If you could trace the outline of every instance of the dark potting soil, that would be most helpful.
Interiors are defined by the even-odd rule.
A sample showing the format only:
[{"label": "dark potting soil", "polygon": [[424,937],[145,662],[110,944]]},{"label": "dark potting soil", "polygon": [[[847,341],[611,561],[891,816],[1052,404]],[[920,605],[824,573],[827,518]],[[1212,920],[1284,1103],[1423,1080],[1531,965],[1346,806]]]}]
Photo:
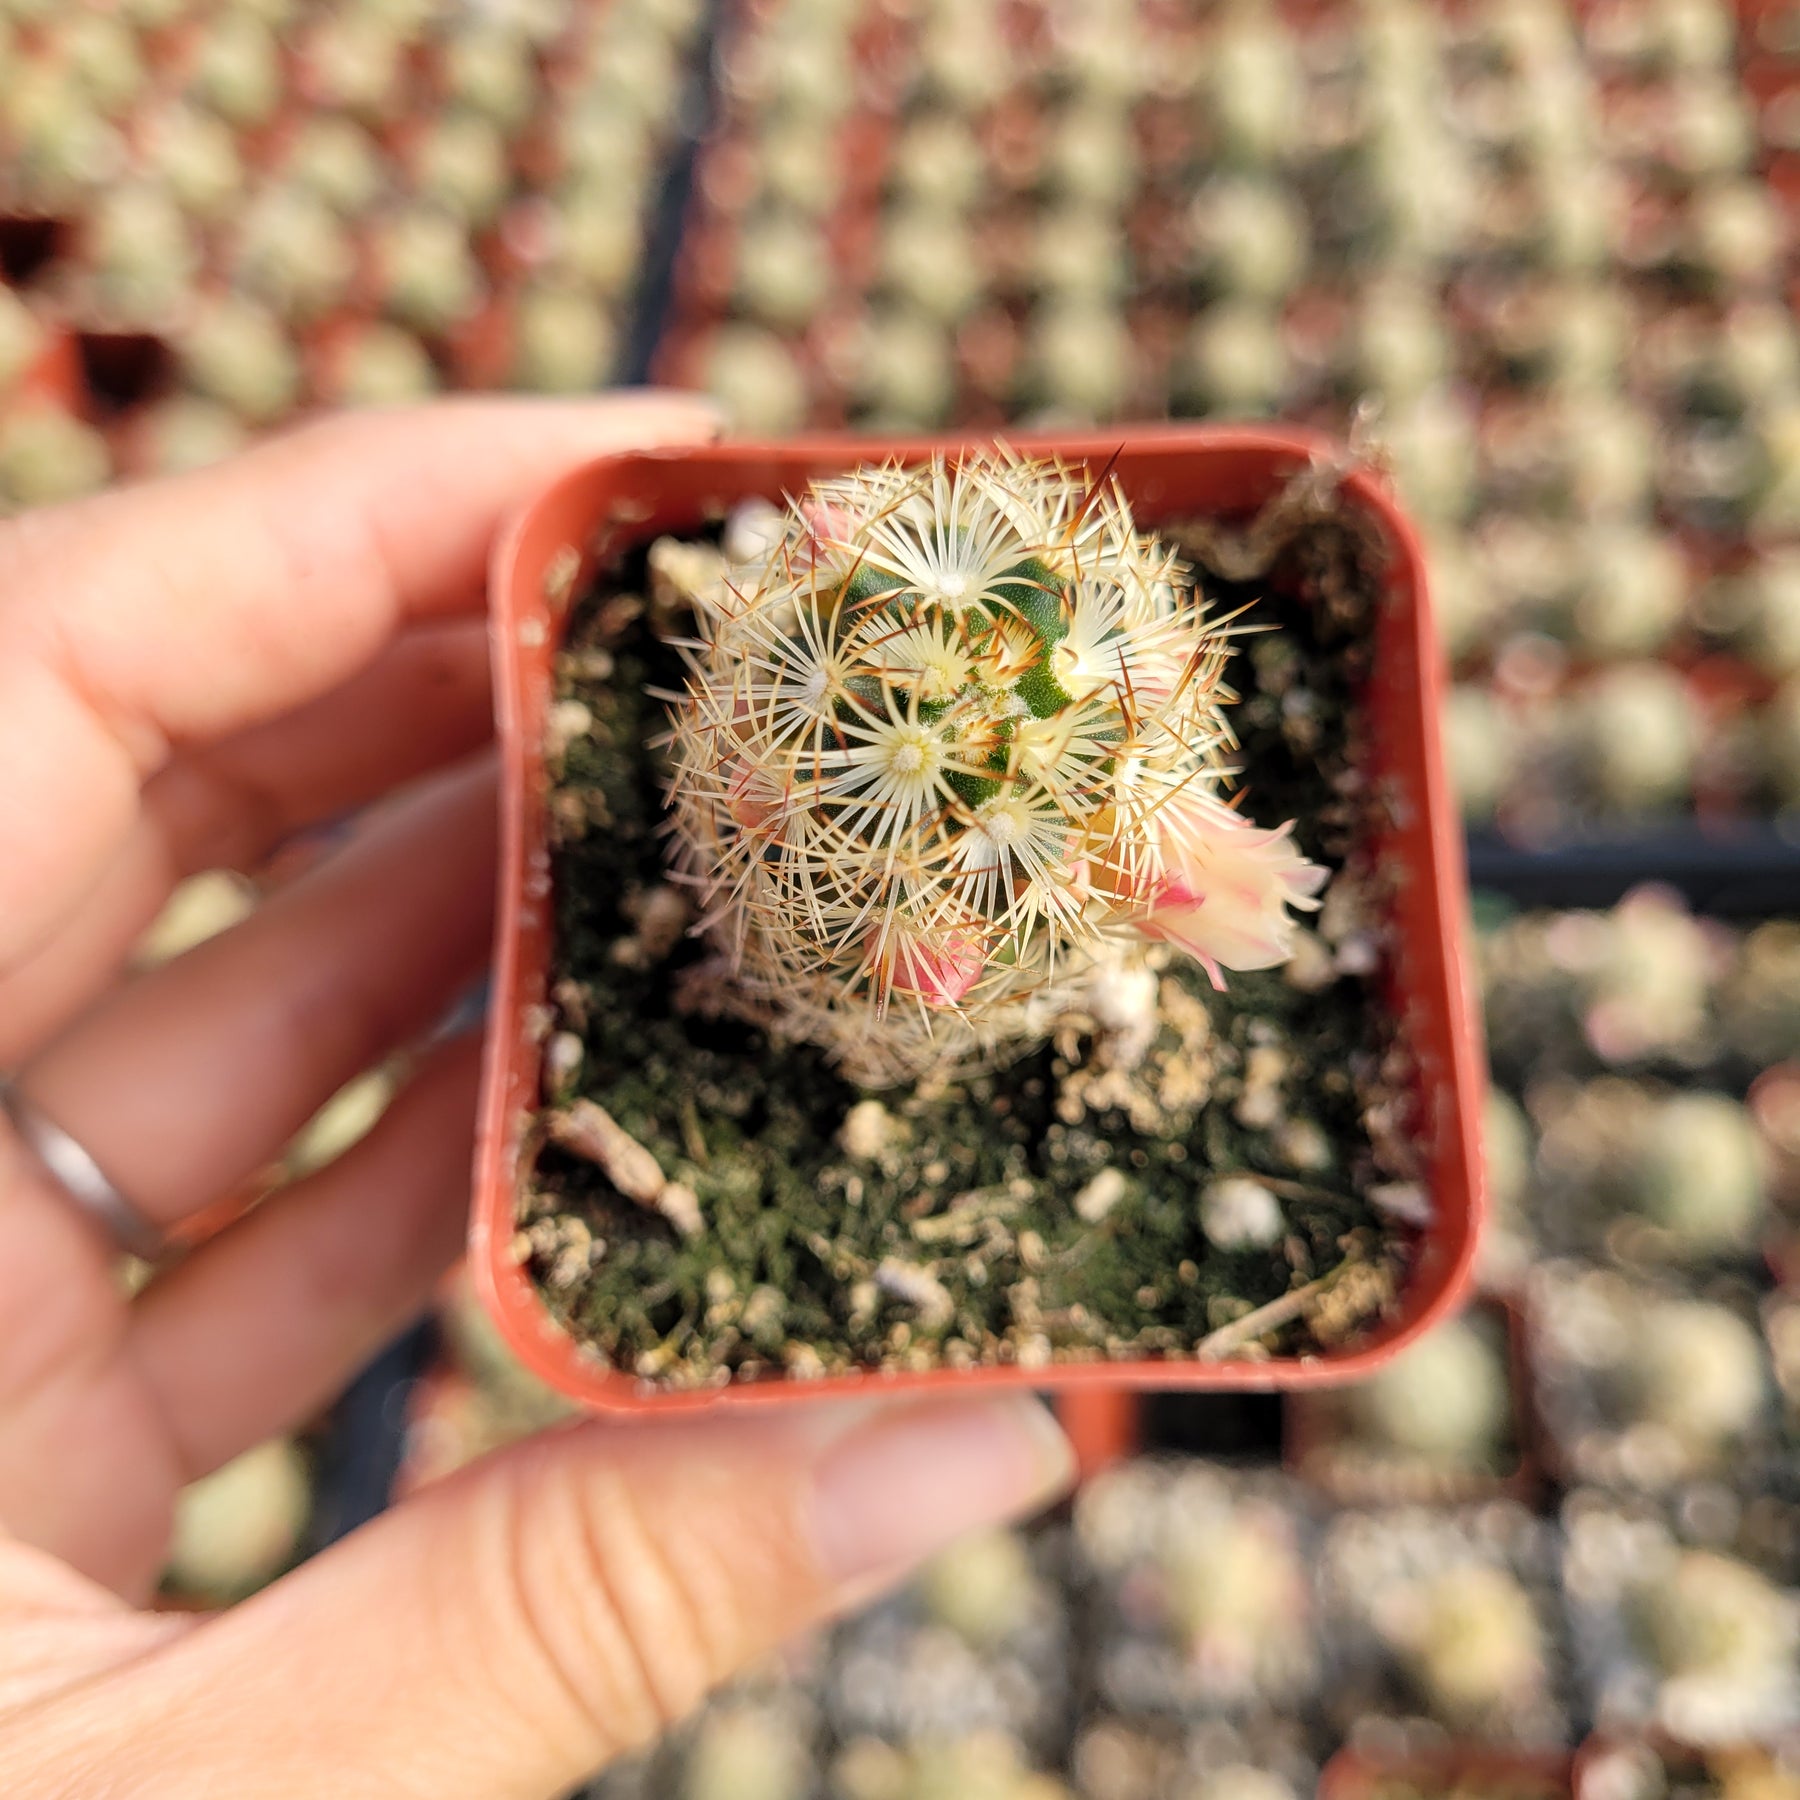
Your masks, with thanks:
[{"label": "dark potting soil", "polygon": [[[1293,492],[1247,533],[1200,521],[1161,528],[1192,563],[1212,604],[1276,629],[1244,636],[1230,672],[1249,816],[1266,825],[1293,817],[1303,852],[1341,871],[1288,969],[1232,976],[1220,995],[1186,956],[1161,951],[1159,1033],[1139,1067],[1105,1067],[1078,1025],[1002,1069],[864,1095],[809,1046],[784,1045],[703,1005],[707,946],[688,935],[663,874],[661,704],[645,690],[680,686],[682,665],[657,636],[641,552],[607,572],[577,604],[557,670],[550,750],[556,910],[544,1114],[591,1098],[698,1200],[698,1231],[621,1195],[600,1167],[538,1133],[519,1202],[516,1245],[554,1316],[606,1364],[669,1388],[764,1376],[1171,1356],[1304,1354],[1342,1343],[1393,1302],[1404,1271],[1408,1235],[1371,1196],[1415,1179],[1410,1064],[1381,993],[1385,948],[1378,872],[1357,856],[1378,799],[1363,775],[1359,707],[1382,580],[1378,549],[1336,499],[1310,488]],[[1273,1247],[1217,1249],[1201,1230],[1200,1195],[1211,1179],[1239,1172],[1260,1178],[1280,1200],[1286,1233]],[[1269,1322],[1245,1318],[1300,1289]]]}]

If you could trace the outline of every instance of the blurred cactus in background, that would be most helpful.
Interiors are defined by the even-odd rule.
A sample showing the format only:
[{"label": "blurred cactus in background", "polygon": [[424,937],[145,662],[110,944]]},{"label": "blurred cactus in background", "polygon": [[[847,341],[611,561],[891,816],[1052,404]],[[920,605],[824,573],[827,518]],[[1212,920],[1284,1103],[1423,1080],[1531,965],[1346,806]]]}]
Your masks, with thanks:
[{"label": "blurred cactus in background", "polygon": [[790,511],[759,567],[730,572],[696,594],[702,638],[686,648],[693,672],[674,714],[670,787],[681,877],[699,891],[704,929],[730,960],[728,1004],[792,1037],[823,1043],[853,1078],[875,1086],[1042,1034],[1076,977],[1162,940],[1190,953],[1221,988],[1224,970],[1268,968],[1287,959],[1294,908],[1311,909],[1327,874],[1295,849],[1289,824],[1262,830],[1227,805],[1230,622],[1210,615],[1179,561],[1137,530],[1118,490],[1062,465],[1001,452],[950,465],[870,468],[818,486]]}]

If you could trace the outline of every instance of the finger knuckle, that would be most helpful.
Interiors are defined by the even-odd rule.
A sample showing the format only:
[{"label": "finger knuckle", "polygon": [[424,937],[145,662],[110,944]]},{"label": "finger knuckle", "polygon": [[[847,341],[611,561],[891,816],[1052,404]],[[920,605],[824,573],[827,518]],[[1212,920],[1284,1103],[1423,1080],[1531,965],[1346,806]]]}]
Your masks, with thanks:
[{"label": "finger knuckle", "polygon": [[650,1515],[631,1481],[616,1471],[559,1468],[510,1510],[512,1584],[518,1625],[551,1690],[609,1755],[649,1740],[691,1709],[734,1660],[743,1632],[728,1580],[717,1579],[718,1564],[703,1536],[678,1520]]}]

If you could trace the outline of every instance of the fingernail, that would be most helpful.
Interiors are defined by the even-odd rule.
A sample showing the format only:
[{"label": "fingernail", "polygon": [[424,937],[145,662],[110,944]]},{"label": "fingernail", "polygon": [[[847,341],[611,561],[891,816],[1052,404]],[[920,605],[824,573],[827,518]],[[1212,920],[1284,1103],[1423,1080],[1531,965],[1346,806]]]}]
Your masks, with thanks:
[{"label": "fingernail", "polygon": [[812,1498],[814,1541],[822,1572],[840,1588],[856,1587],[901,1572],[974,1528],[1027,1514],[1058,1496],[1072,1482],[1075,1466],[1072,1451],[1047,1409],[1035,1399],[1026,1397],[974,1402],[880,1408],[830,1442],[816,1468]]}]

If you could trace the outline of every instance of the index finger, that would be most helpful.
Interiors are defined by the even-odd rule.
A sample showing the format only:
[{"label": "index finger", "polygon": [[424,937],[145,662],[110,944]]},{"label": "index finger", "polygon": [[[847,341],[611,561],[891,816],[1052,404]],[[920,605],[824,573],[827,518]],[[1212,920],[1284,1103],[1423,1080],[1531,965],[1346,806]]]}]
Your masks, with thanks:
[{"label": "index finger", "polygon": [[695,396],[640,392],[577,402],[472,397],[404,411],[331,417],[205,472],[144,484],[0,526],[0,969],[33,946],[89,887],[136,811],[139,787],[179,743],[209,740],[317,697],[366,665],[405,621],[478,604],[486,552],[505,513],[566,467],[612,449],[704,440],[716,433],[716,413]]}]

